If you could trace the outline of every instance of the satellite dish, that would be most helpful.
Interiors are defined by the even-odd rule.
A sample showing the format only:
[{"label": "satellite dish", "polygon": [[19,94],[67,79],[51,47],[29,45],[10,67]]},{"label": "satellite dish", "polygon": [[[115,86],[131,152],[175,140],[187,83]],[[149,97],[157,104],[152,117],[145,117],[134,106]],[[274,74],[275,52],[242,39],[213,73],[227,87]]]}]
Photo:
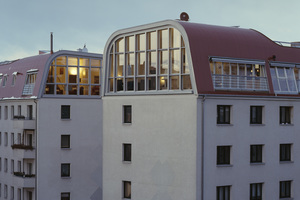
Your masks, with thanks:
[{"label": "satellite dish", "polygon": [[182,12],[180,15],[180,20],[183,21],[189,21],[189,16],[186,12]]}]

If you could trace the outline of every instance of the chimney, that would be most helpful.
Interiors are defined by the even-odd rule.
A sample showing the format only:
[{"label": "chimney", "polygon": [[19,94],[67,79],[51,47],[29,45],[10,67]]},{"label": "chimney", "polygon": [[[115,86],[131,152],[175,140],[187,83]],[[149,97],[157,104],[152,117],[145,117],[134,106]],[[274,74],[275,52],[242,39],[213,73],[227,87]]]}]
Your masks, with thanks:
[{"label": "chimney", "polygon": [[50,53],[53,54],[53,32],[51,32],[50,41]]}]

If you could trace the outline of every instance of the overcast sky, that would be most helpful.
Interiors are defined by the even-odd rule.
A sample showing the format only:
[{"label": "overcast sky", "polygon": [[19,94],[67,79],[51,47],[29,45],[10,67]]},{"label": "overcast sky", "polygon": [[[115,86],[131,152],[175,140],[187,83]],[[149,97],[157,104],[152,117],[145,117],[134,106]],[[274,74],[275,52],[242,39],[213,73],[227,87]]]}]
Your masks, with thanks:
[{"label": "overcast sky", "polygon": [[86,45],[89,51],[95,53],[102,53],[106,42],[109,36],[115,31],[120,29],[144,24],[169,19],[178,19],[181,12],[188,12],[191,22],[227,26],[239,26],[243,28],[252,28],[264,34],[273,40],[290,42],[295,41],[300,41],[300,0],[105,0],[21,0],[0,0],[0,61],[17,59],[30,56],[37,55],[39,50],[50,50],[50,32],[54,33],[54,51],[63,50],[76,50]]}]

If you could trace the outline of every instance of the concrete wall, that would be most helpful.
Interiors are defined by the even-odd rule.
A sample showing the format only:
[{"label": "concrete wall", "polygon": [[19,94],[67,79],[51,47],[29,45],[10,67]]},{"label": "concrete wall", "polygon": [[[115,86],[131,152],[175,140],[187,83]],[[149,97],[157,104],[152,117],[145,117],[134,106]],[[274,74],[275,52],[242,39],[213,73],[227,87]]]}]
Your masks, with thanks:
[{"label": "concrete wall", "polygon": [[[195,95],[154,95],[152,96],[120,96],[116,97],[112,96],[103,98],[103,191],[103,200],[119,199],[123,199],[123,190],[122,181],[131,181],[131,199],[165,200],[186,199],[196,199],[196,136],[196,124],[197,112],[196,107],[197,101]],[[128,143],[132,144],[132,159],[131,163],[124,163],[122,160],[122,143]],[[123,110],[123,105],[132,105],[132,124],[122,124]]]},{"label": "concrete wall", "polygon": [[[38,124],[37,139],[38,143],[37,150],[38,175],[37,177],[38,199],[60,199],[61,192],[71,192],[71,200],[79,200],[86,199],[97,200],[101,199],[102,193],[102,188],[101,184],[102,178],[102,132],[102,104],[100,99],[61,99],[41,98],[38,103]],[[71,105],[71,120],[61,120],[61,105]],[[70,178],[61,178],[61,163],[70,163],[71,172],[70,173]],[[61,149],[61,134],[69,134],[70,137],[71,149]]]}]

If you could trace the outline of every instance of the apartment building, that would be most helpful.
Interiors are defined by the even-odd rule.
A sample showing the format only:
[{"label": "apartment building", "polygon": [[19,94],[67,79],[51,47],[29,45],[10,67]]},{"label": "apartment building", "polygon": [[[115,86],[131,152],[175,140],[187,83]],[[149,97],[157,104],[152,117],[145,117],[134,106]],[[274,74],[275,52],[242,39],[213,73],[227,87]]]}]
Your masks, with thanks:
[{"label": "apartment building", "polygon": [[255,30],[232,27],[225,27],[193,23],[182,20],[168,20],[115,31],[108,40],[104,52],[103,103],[103,200],[118,199],[132,199],[171,200],[184,199],[215,200],[246,199],[254,200],[263,199],[299,199],[300,169],[299,123],[300,115],[300,86],[299,82],[300,50],[295,43],[285,46],[268,38]]},{"label": "apartment building", "polygon": [[67,200],[72,199],[88,199],[95,200],[101,199],[102,191],[101,181],[102,163],[101,158],[102,140],[101,136],[102,122],[102,111],[100,95],[102,60],[102,55],[83,52],[67,51],[59,51],[52,54],[44,54],[8,62],[0,62],[0,199],[30,200],[53,199]]}]

